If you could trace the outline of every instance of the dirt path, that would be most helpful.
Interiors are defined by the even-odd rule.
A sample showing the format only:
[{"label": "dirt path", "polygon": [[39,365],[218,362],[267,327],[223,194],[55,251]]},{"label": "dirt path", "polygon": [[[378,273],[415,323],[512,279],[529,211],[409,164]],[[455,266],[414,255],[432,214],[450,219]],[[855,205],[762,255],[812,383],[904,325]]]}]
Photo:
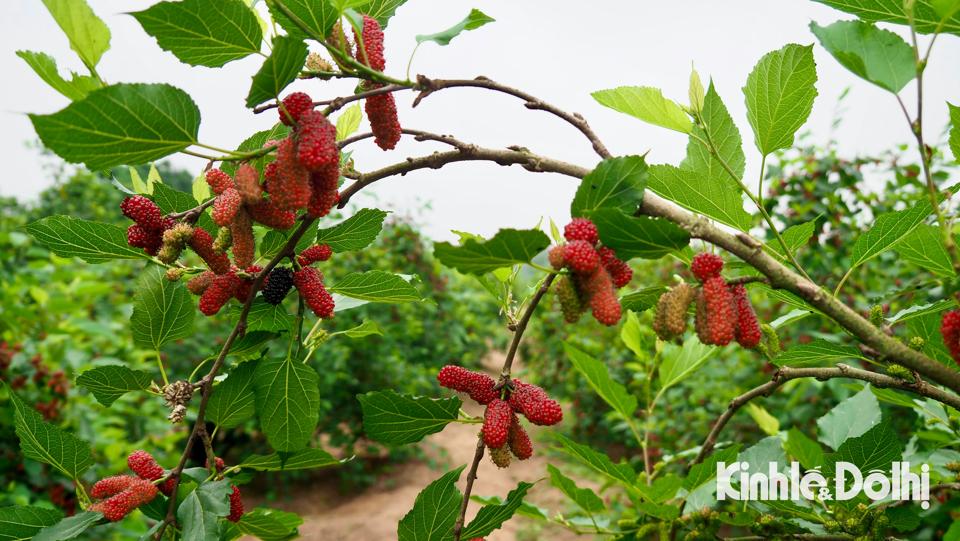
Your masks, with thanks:
[{"label": "dirt path", "polygon": [[[269,506],[299,513],[305,520],[300,529],[301,539],[323,541],[382,541],[395,540],[398,521],[410,510],[417,495],[425,486],[454,466],[471,463],[477,439],[478,426],[452,423],[441,432],[427,437],[422,445],[435,467],[419,461],[399,465],[363,492],[345,497],[338,494],[335,487],[320,486],[298,490],[285,501],[270,502]],[[515,461],[508,469],[500,470],[486,457],[481,461],[473,494],[503,497],[521,481],[532,482],[547,476],[545,455],[535,451],[534,456],[526,461]],[[504,527],[487,537],[487,541],[512,541],[537,538],[548,538],[552,541],[569,541],[579,537],[561,528],[549,526],[535,535],[517,536],[521,530],[535,528],[532,520],[518,517],[507,522]],[[528,493],[527,500],[554,512],[565,507],[564,497],[545,480],[539,483]],[[472,415],[482,415],[482,407],[467,401],[463,407]],[[535,448],[544,446],[537,441],[542,427],[529,427]],[[472,501],[468,510],[468,523],[481,505]],[[458,485],[463,490],[466,472]],[[494,357],[489,363],[497,363]]]}]

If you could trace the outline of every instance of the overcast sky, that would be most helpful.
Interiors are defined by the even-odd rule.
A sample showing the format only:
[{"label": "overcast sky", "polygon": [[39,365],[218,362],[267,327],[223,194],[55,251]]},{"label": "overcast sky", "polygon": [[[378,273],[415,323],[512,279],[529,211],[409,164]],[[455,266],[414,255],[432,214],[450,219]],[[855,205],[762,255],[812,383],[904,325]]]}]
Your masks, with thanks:
[{"label": "overcast sky", "polygon": [[[435,77],[468,77],[484,75],[527,91],[562,108],[584,114],[614,154],[648,153],[650,163],[676,163],[684,156],[684,136],[648,125],[594,103],[590,91],[624,85],[657,86],[668,96],[685,103],[690,66],[694,63],[705,82],[711,76],[743,135],[750,180],[757,176],[758,159],[746,119],[742,88],[748,74],[761,55],[789,43],[814,43],[807,24],[816,20],[820,25],[853,17],[807,0],[560,1],[534,0],[409,0],[391,21],[386,42],[387,71],[402,77],[416,34],[437,32],[459,21],[475,6],[498,21],[460,36],[445,48],[425,42],[414,59],[413,72]],[[354,201],[417,216],[434,239],[449,239],[451,228],[490,235],[501,227],[531,227],[542,216],[564,221],[576,183],[570,179],[481,163],[463,163],[382,181]],[[169,82],[189,92],[203,113],[200,137],[205,144],[232,149],[248,135],[275,122],[274,114],[254,115],[243,107],[251,76],[259,67],[262,57],[248,57],[219,70],[180,64],[172,54],[162,51],[127,12],[145,9],[155,1],[87,0],[111,29],[113,47],[105,54],[97,71],[109,82]],[[29,199],[50,184],[38,152],[24,145],[36,138],[25,112],[52,113],[67,105],[67,100],[44,84],[14,52],[21,48],[55,55],[62,70],[83,68],[40,1],[7,1],[0,25],[0,71],[5,75],[0,90],[0,143],[6,168],[0,183],[0,194]],[[521,145],[540,153],[589,167],[597,160],[585,138],[569,126],[544,112],[528,111],[514,98],[474,89],[450,89],[433,95],[411,110],[412,93],[398,94],[401,124],[406,127],[452,134],[463,140],[493,147]],[[854,77],[817,45],[818,96],[807,127],[817,140],[827,141],[838,95],[851,85],[842,127],[835,134],[846,154],[878,152],[909,141],[910,133],[892,95]],[[926,121],[930,138],[938,137],[947,122],[946,100],[960,103],[960,38],[945,35],[938,41],[926,79]],[[382,152],[371,143],[354,146],[357,169],[370,170],[436,149],[427,143],[404,142],[393,152]],[[293,85],[319,99],[349,94],[353,83],[308,81]],[[170,159],[195,174],[205,165],[200,159],[179,155]],[[911,83],[903,92],[912,102],[915,89]]]}]

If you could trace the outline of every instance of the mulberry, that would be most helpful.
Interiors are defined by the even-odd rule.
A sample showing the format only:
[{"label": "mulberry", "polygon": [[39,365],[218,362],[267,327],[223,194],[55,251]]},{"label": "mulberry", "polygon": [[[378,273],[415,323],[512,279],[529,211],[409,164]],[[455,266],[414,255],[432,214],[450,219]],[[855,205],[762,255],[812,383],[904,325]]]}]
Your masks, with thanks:
[{"label": "mulberry", "polygon": [[189,242],[190,246],[215,274],[221,275],[230,271],[230,263],[229,259],[225,254],[216,252],[213,247],[213,240],[210,234],[202,228],[196,227]]},{"label": "mulberry", "polygon": [[496,398],[487,405],[484,415],[484,420],[482,428],[482,432],[484,443],[491,448],[499,448],[504,446],[507,442],[511,424],[514,412],[509,403],[501,399]]},{"label": "mulberry", "polygon": [[511,460],[510,451],[506,445],[498,448],[488,447],[491,459],[491,460],[498,468],[503,469],[509,467]]},{"label": "mulberry", "polygon": [[212,246],[214,251],[219,254],[225,253],[232,245],[232,235],[230,227],[220,227],[218,230]]},{"label": "mulberry", "polygon": [[317,244],[304,249],[299,255],[297,259],[299,266],[308,266],[316,262],[329,260],[333,252],[330,246],[326,244]]},{"label": "mulberry", "polygon": [[307,211],[309,216],[313,218],[319,218],[327,215],[332,208],[339,202],[339,192],[335,191],[317,192],[313,193],[309,203]]},{"label": "mulberry", "polygon": [[263,196],[263,191],[260,183],[258,171],[248,164],[242,164],[237,168],[235,182],[237,190],[246,204],[255,204],[261,201]]},{"label": "mulberry", "polygon": [[526,431],[520,423],[519,419],[514,414],[512,420],[508,437],[508,446],[513,455],[520,460],[525,460],[531,457],[533,453],[532,443],[529,436]]},{"label": "mulberry", "polygon": [[335,163],[319,168],[311,173],[310,181],[314,192],[326,192],[335,191],[339,188],[340,172],[340,168],[339,163]]},{"label": "mulberry", "polygon": [[952,310],[945,313],[942,318],[941,325],[941,332],[944,342],[948,349],[952,357],[956,362],[960,363],[960,311],[956,310]]},{"label": "mulberry", "polygon": [[568,241],[576,241],[578,240],[585,241],[594,246],[599,242],[598,230],[595,225],[591,220],[584,218],[575,218],[564,227],[564,238]]},{"label": "mulberry", "polygon": [[267,277],[262,290],[262,295],[265,301],[273,305],[279,305],[289,292],[293,285],[293,272],[291,268],[287,267],[275,267]]},{"label": "mulberry", "polygon": [[441,386],[461,392],[467,393],[473,400],[482,405],[486,405],[495,399],[499,398],[500,394],[495,388],[496,382],[486,374],[471,371],[463,367],[452,365],[446,365],[439,372],[437,378]]},{"label": "mulberry", "polygon": [[665,341],[672,340],[685,332],[687,323],[687,311],[696,296],[696,290],[686,283],[682,283],[661,295],[657,304],[653,327],[658,337]]},{"label": "mulberry", "polygon": [[509,402],[514,411],[521,413],[531,422],[538,425],[553,425],[559,423],[562,419],[563,414],[559,403],[549,398],[543,389],[535,385],[522,382],[514,378],[513,383],[514,389],[509,398]]},{"label": "mulberry", "polygon": [[246,210],[255,221],[265,226],[275,229],[288,229],[294,225],[296,221],[296,216],[295,212],[289,210],[285,210],[276,205],[273,201],[262,200],[255,205],[247,205]]},{"label": "mulberry", "polygon": [[155,481],[164,476],[164,470],[150,453],[142,450],[138,450],[128,455],[127,462],[129,469],[135,473],[140,478],[149,481]]},{"label": "mulberry", "polygon": [[608,272],[612,278],[614,287],[618,289],[623,287],[629,283],[633,276],[633,272],[627,263],[619,259],[616,255],[615,251],[607,247],[602,247],[597,250],[601,263]]},{"label": "mulberry", "polygon": [[[736,320],[735,308],[732,295],[723,278],[718,275],[715,275],[704,282],[702,289],[704,304],[703,324],[698,321],[698,335],[702,343],[722,346],[730,343],[733,339],[735,334]],[[702,316],[698,306],[698,320]]]},{"label": "mulberry", "polygon": [[203,272],[192,278],[187,282],[187,288],[193,295],[202,295],[212,282],[214,277],[217,276],[211,271],[203,271]]},{"label": "mulberry", "polygon": [[91,497],[98,499],[106,498],[117,494],[128,488],[136,478],[130,475],[118,475],[102,479],[96,482],[91,489]]},{"label": "mulberry", "polygon": [[130,486],[118,493],[102,501],[90,506],[90,510],[103,513],[104,517],[111,522],[117,522],[138,507],[152,501],[158,493],[157,487],[147,480],[132,478]]},{"label": "mulberry", "polygon": [[252,264],[255,256],[255,240],[252,220],[248,212],[243,208],[236,215],[230,227],[232,243],[231,248],[234,258],[234,262],[237,267],[244,268]]},{"label": "mulberry", "polygon": [[574,273],[585,274],[590,273],[597,269],[600,263],[600,258],[595,248],[590,243],[581,240],[570,242],[564,245],[563,254],[565,262]]},{"label": "mulberry", "polygon": [[710,278],[719,275],[724,265],[722,258],[716,255],[704,252],[702,252],[694,256],[691,263],[690,268],[693,273],[701,282],[705,282]]},{"label": "mulberry", "polygon": [[153,230],[147,230],[137,224],[131,224],[127,230],[127,241],[130,246],[142,248],[150,255],[156,255],[162,244],[162,235],[159,231]]},{"label": "mulberry", "polygon": [[334,313],[334,302],[331,296],[324,287],[322,280],[322,275],[314,267],[304,267],[294,273],[294,284],[297,289],[309,308],[319,317],[324,319],[333,317]]},{"label": "mulberry", "polygon": [[283,99],[279,108],[279,113],[280,121],[287,126],[291,126],[299,122],[300,118],[305,112],[313,110],[314,105],[311,97],[303,92],[296,92],[287,96]]},{"label": "mulberry", "polygon": [[267,188],[272,202],[281,209],[294,211],[306,207],[310,199],[311,193],[311,187],[309,181],[309,172],[297,159],[293,141],[290,137],[282,141],[278,147],[276,163],[277,165],[275,177],[268,179]]},{"label": "mulberry", "polygon": [[563,268],[565,265],[565,261],[563,253],[563,245],[554,245],[548,252],[548,261],[553,268],[558,270]]},{"label": "mulberry", "polygon": [[216,314],[230,299],[234,297],[237,290],[241,284],[241,278],[234,272],[230,272],[225,274],[220,274],[213,278],[210,285],[206,289],[201,296],[199,302],[199,308],[202,313],[208,316]]},{"label": "mulberry", "polygon": [[311,111],[304,114],[301,118],[298,132],[299,142],[297,149],[297,156],[300,163],[310,171],[316,171],[324,167],[339,164],[339,151],[336,141],[336,128],[320,111]]},{"label": "mulberry", "polygon": [[384,150],[390,150],[395,148],[401,137],[402,131],[393,94],[388,93],[370,96],[366,98],[364,106],[374,135],[375,144]]},{"label": "mulberry", "polygon": [[[384,34],[378,20],[364,14],[362,22],[362,33],[357,37],[356,30],[354,30],[355,39],[357,46],[356,59],[373,69],[382,72],[385,68],[384,43]],[[361,41],[363,47],[361,50]]]},{"label": "mulberry", "polygon": [[745,288],[741,283],[731,287],[731,291],[735,305],[737,321],[735,333],[735,337],[737,341],[742,347],[749,348],[755,348],[760,342],[762,335],[759,323]]},{"label": "mulberry", "polygon": [[141,195],[127,197],[122,201],[120,206],[122,213],[146,230],[158,230],[164,228],[164,218],[162,213],[158,206],[151,200]]},{"label": "mulberry", "polygon": [[613,287],[612,279],[607,271],[603,268],[599,268],[586,279],[584,288],[588,293],[593,316],[599,323],[609,326],[615,325],[619,320],[622,314],[622,309]]},{"label": "mulberry", "polygon": [[214,222],[220,226],[227,226],[232,223],[243,202],[240,192],[234,188],[229,188],[216,198],[211,211],[211,216]]},{"label": "mulberry", "polygon": [[555,293],[559,301],[564,320],[568,323],[576,323],[585,310],[584,306],[580,299],[579,295],[573,282],[568,276],[561,276],[557,281]]},{"label": "mulberry", "polygon": [[178,223],[171,228],[166,230],[162,235],[162,245],[157,255],[160,260],[165,263],[170,264],[174,262],[178,259],[187,243],[193,235],[193,227],[186,223]]},{"label": "mulberry", "polygon": [[244,514],[244,509],[240,489],[236,485],[232,485],[232,491],[230,495],[229,494],[230,509],[227,519],[232,522],[238,522]]},{"label": "mulberry", "polygon": [[235,187],[233,179],[226,173],[218,169],[212,169],[206,172],[205,178],[208,185],[213,193],[219,195],[226,191],[227,189]]}]

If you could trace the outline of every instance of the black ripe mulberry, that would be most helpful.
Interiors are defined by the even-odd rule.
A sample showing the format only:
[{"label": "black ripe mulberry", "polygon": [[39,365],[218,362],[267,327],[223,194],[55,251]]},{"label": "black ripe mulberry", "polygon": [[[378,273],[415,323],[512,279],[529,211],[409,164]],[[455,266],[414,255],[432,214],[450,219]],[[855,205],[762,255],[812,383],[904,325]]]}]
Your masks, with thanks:
[{"label": "black ripe mulberry", "polygon": [[261,292],[265,301],[273,305],[279,305],[289,292],[293,285],[293,272],[291,268],[287,267],[276,267],[269,274]]}]

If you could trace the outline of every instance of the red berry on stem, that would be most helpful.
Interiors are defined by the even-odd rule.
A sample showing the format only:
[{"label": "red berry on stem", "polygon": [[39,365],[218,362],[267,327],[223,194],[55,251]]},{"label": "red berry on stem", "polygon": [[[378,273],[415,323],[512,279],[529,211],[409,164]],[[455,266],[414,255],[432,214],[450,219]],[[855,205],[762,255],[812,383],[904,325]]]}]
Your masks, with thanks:
[{"label": "red berry on stem", "polygon": [[160,479],[164,474],[164,470],[150,453],[142,450],[137,450],[130,454],[127,459],[127,463],[130,470],[137,474],[138,477],[149,481],[154,481]]},{"label": "red berry on stem", "polygon": [[244,203],[249,204],[255,204],[261,201],[263,196],[263,190],[260,184],[259,173],[250,165],[245,163],[240,165],[237,169],[235,182],[237,190],[243,198]]},{"label": "red berry on stem", "polygon": [[633,276],[633,272],[627,263],[619,259],[616,255],[615,251],[607,247],[599,247],[598,252],[602,264],[612,278],[614,287],[621,288],[628,284],[631,280]]},{"label": "red berry on stem", "polygon": [[759,323],[745,287],[741,284],[737,284],[730,289],[734,300],[736,310],[737,322],[735,336],[738,343],[745,348],[755,348],[760,342],[762,335]]},{"label": "red berry on stem", "polygon": [[514,389],[509,398],[510,403],[514,410],[523,414],[531,422],[538,425],[553,425],[559,423],[563,416],[560,404],[549,398],[545,391],[540,387],[513,379]]},{"label": "red berry on stem", "polygon": [[217,275],[212,281],[210,285],[201,296],[199,302],[199,308],[202,313],[208,316],[216,314],[230,299],[234,297],[237,290],[241,285],[242,280],[232,270],[230,273]]},{"label": "red berry on stem", "polygon": [[128,488],[136,478],[130,475],[117,475],[102,479],[96,482],[91,489],[91,497],[98,499],[109,497],[119,493]]},{"label": "red berry on stem", "polygon": [[231,248],[234,258],[234,262],[237,267],[244,268],[251,265],[255,256],[255,240],[252,220],[248,212],[244,209],[240,209],[236,214],[234,219],[230,226],[232,243]]},{"label": "red berry on stem", "polygon": [[227,519],[232,522],[238,522],[244,514],[244,509],[242,501],[240,489],[236,485],[232,485],[232,491],[229,497],[230,507],[230,511]]},{"label": "red berry on stem", "polygon": [[309,247],[301,252],[298,257],[298,264],[301,266],[308,266],[316,262],[329,260],[333,252],[330,246],[326,244],[318,244]]},{"label": "red berry on stem", "polygon": [[283,209],[278,206],[272,201],[263,200],[254,205],[248,205],[246,209],[251,216],[256,222],[268,227],[275,229],[288,229],[294,225],[296,221],[296,212]]},{"label": "red berry on stem", "polygon": [[303,113],[313,110],[314,105],[311,97],[303,92],[295,92],[287,96],[283,99],[279,108],[279,113],[280,121],[287,126],[291,126],[298,123]]},{"label": "red berry on stem", "polygon": [[189,242],[190,246],[215,274],[221,275],[230,271],[230,261],[226,254],[216,252],[213,247],[213,239],[207,231],[200,227],[196,227]]},{"label": "red berry on stem", "polygon": [[498,398],[496,398],[487,405],[484,416],[484,421],[482,429],[483,440],[486,445],[492,448],[499,448],[506,444],[508,437],[513,416],[513,410],[508,402]]},{"label": "red berry on stem", "polygon": [[736,322],[735,307],[733,297],[726,283],[721,276],[715,275],[705,281],[702,287],[703,299],[705,303],[705,319],[703,326],[706,336],[699,336],[704,343],[714,345],[727,345],[734,339]]},{"label": "red berry on stem", "polygon": [[694,256],[691,263],[690,268],[693,273],[701,282],[705,282],[710,278],[719,275],[723,267],[723,260],[719,256],[705,252],[701,252]]},{"label": "red berry on stem", "polygon": [[299,142],[297,149],[297,156],[300,163],[310,171],[316,171],[328,166],[339,165],[339,149],[336,142],[336,128],[320,111],[311,111],[304,114],[301,118],[298,132]]},{"label": "red berry on stem", "polygon": [[211,216],[214,222],[220,226],[227,226],[232,223],[243,202],[240,192],[233,188],[228,188],[215,199],[211,212]]},{"label": "red berry on stem", "polygon": [[511,452],[520,460],[525,460],[531,457],[533,453],[532,443],[529,436],[526,431],[520,423],[519,419],[514,414],[512,421],[508,437],[508,444]]},{"label": "red berry on stem", "polygon": [[402,129],[398,119],[398,115],[394,96],[388,93],[370,96],[365,100],[365,108],[377,146],[384,150],[390,150],[395,148],[402,135]]},{"label": "red berry on stem", "polygon": [[596,250],[588,241],[578,240],[564,244],[563,252],[564,260],[573,272],[581,274],[585,274],[590,273],[597,269],[600,263],[600,259]]},{"label": "red berry on stem", "polygon": [[[362,31],[360,36],[356,36],[356,30],[354,30],[355,39],[357,46],[356,59],[377,71],[383,71],[385,67],[384,44],[384,35],[381,26],[377,20],[365,14],[362,21]],[[363,45],[363,49],[361,49],[361,40]]]},{"label": "red berry on stem", "polygon": [[297,289],[309,308],[319,317],[324,319],[333,317],[335,308],[333,299],[324,286],[322,280],[322,276],[319,271],[312,267],[304,267],[294,273],[294,284]]},{"label": "red berry on stem", "polygon": [[141,195],[136,195],[125,198],[120,205],[122,213],[146,230],[155,230],[164,228],[164,219],[163,214],[157,205],[149,199]]},{"label": "red berry on stem", "polygon": [[234,181],[228,174],[218,169],[211,169],[206,173],[205,178],[207,183],[210,187],[212,192],[219,195],[228,189],[234,187]]},{"label": "red berry on stem", "polygon": [[290,137],[282,141],[277,148],[276,171],[276,176],[268,179],[267,188],[270,195],[270,199],[278,208],[295,211],[306,207],[310,199],[312,190],[309,180],[309,172],[297,158],[297,153],[294,142]]},{"label": "red berry on stem", "polygon": [[571,222],[566,225],[564,229],[564,236],[567,241],[574,241],[578,240],[585,241],[595,246],[599,240],[598,231],[594,223],[590,220],[586,218],[574,218]]}]

